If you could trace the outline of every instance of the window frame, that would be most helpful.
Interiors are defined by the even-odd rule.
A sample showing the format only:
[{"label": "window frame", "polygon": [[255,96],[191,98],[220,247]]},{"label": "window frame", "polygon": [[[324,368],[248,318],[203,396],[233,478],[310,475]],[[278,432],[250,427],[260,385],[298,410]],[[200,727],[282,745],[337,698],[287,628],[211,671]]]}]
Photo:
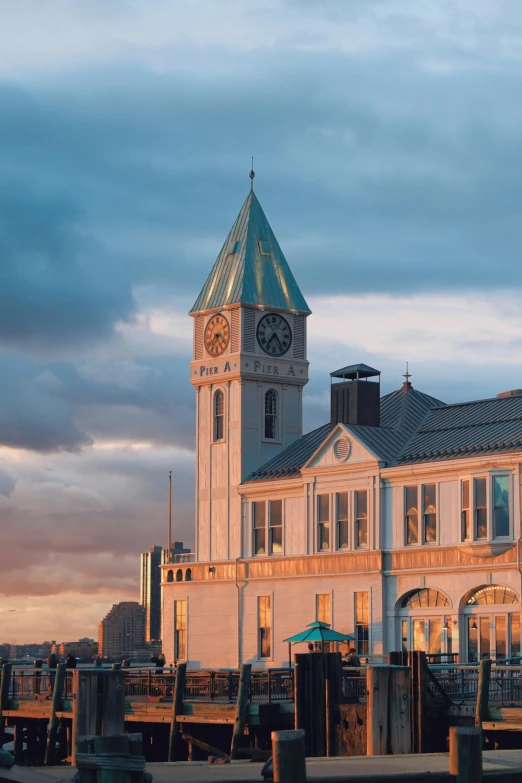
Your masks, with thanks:
[{"label": "window frame", "polygon": [[[369,543],[369,539],[370,527],[369,523],[370,509],[370,494],[368,489],[357,489],[353,491],[353,520],[354,550],[367,550],[370,548]],[[362,545],[358,543],[359,525],[359,521],[364,519],[366,523],[366,544]],[[366,516],[364,517],[359,516],[358,501],[358,495],[364,493],[366,497]]]},{"label": "window frame", "polygon": [[[251,546],[252,557],[279,557],[284,556],[285,552],[284,522],[285,520],[285,498],[268,498],[250,501],[250,527],[252,539]],[[281,521],[279,525],[272,525],[272,505],[275,503],[281,503]],[[273,531],[280,528],[281,534],[281,551],[277,552],[273,551]],[[256,531],[262,532],[264,543],[264,553],[256,552],[256,543],[257,535]],[[263,516],[263,523],[256,527],[256,522],[257,508],[262,505],[264,507]]]},{"label": "window frame", "polygon": [[[273,642],[273,593],[266,595],[257,595],[257,659],[261,661],[270,661],[274,659]],[[261,625],[261,618],[262,614],[261,602],[262,600],[269,603],[268,607],[269,615],[268,625]],[[263,638],[262,633],[263,630],[268,630],[268,655],[262,655]],[[266,605],[263,612],[266,616]]]},{"label": "window frame", "polygon": [[[271,386],[264,390],[262,397],[262,441],[268,443],[280,443],[281,441],[279,427],[281,418],[279,413],[280,407],[280,398],[277,390]],[[270,393],[274,395],[275,403],[275,414],[267,414],[266,409],[267,397]],[[273,417],[274,437],[268,437],[266,434],[266,424],[267,416]]]},{"label": "window frame", "polygon": [[[212,403],[211,413],[212,419],[212,444],[222,444],[226,442],[226,399],[225,390],[221,387],[214,389],[211,397]],[[223,403],[223,413],[220,415],[216,413],[216,400],[219,394],[221,394]],[[216,437],[217,421],[219,415],[221,419],[222,435],[221,439]]]},{"label": "window frame", "polygon": [[[315,595],[315,620],[318,622],[323,622],[332,625],[332,596],[331,591],[327,593],[321,593]],[[324,620],[320,620],[320,613],[326,614],[325,608],[326,610],[325,604],[327,604],[327,609],[328,619]],[[323,604],[321,608],[319,605]]]},{"label": "window frame", "polygon": [[[336,540],[336,551],[342,552],[351,550],[350,533],[350,494],[347,490],[340,492],[335,492],[334,500],[335,512]],[[339,502],[340,496],[346,495],[346,518],[341,519],[339,512]],[[346,526],[346,546],[340,546],[340,525],[342,524]],[[322,552],[327,550],[318,550]]]},{"label": "window frame", "polygon": [[[184,598],[182,599],[175,599],[173,608],[174,612],[173,622],[174,628],[174,662],[183,661],[188,661],[188,600]],[[184,628],[177,628],[177,604],[184,604]],[[180,656],[180,645],[178,637],[178,633],[182,632],[184,633],[184,656]]]},{"label": "window frame", "polygon": [[[493,469],[488,471],[467,474],[460,477],[460,496],[459,503],[461,524],[460,537],[460,543],[480,544],[497,541],[505,542],[514,540],[514,505],[516,500],[515,496],[513,478],[513,469]],[[495,535],[495,509],[500,507],[495,506],[494,488],[495,480],[503,477],[507,479],[507,506],[501,506],[508,510],[508,535]],[[477,510],[485,507],[476,505],[476,481],[485,481],[486,495],[486,536],[479,538],[477,534]],[[465,482],[469,482],[469,515],[470,537],[465,539],[462,521],[464,510],[462,488]]]},{"label": "window frame", "polygon": [[[371,590],[360,590],[354,592],[353,602],[354,610],[354,642],[356,650],[358,656],[369,656],[371,653]],[[367,617],[367,622],[358,622],[357,605],[357,599],[358,595],[366,595],[367,607],[366,605]],[[366,638],[359,639],[359,628],[363,629],[366,628]],[[367,651],[361,648],[363,646],[367,646]]]},{"label": "window frame", "polygon": [[[440,482],[431,480],[405,484],[403,488],[403,499],[404,507],[403,511],[404,525],[404,547],[410,547],[435,546],[440,544],[439,493]],[[426,541],[426,517],[431,515],[426,514],[425,495],[425,487],[434,487],[435,495],[435,540],[431,541]],[[416,490],[417,528],[417,541],[408,541],[409,526],[407,521],[409,520],[407,498],[408,490]]]},{"label": "window frame", "polygon": [[[318,492],[315,497],[316,523],[316,550],[318,554],[331,552],[332,545],[331,526],[332,508],[331,510],[332,498],[331,492]],[[326,507],[328,511],[328,519],[321,522],[320,519],[320,512],[321,498],[326,498]],[[323,526],[327,526],[325,528],[328,532],[328,546],[324,548],[320,547],[321,537],[321,533]]]}]

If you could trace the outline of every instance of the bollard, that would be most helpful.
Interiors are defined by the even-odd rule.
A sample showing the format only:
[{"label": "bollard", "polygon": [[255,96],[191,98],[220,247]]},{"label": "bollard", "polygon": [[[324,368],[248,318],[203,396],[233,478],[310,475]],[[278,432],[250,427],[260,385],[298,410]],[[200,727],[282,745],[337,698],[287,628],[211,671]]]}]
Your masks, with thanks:
[{"label": "bollard", "polygon": [[450,727],[450,774],[456,777],[457,783],[481,783],[482,779],[482,730],[478,727],[460,726],[458,727]]},{"label": "bollard", "polygon": [[301,729],[291,730],[275,731],[271,733],[272,745],[273,769],[273,777],[274,783],[306,783],[305,742],[305,732]]}]

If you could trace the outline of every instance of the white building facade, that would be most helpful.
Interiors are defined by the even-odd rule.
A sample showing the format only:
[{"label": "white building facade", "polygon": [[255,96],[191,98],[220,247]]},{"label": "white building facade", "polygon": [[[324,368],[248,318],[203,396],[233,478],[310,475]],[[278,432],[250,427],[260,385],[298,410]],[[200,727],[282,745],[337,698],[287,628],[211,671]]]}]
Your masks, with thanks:
[{"label": "white building facade", "polygon": [[302,390],[307,381],[306,322],[310,312],[253,191],[248,196],[194,308],[194,350],[189,375],[196,394],[196,532],[194,557],[162,567],[163,615],[163,649],[168,663],[186,659],[191,667],[232,668],[249,661],[257,668],[288,666],[290,653],[284,640],[318,618],[353,636],[360,655],[378,658],[395,649],[423,649],[432,654],[453,652],[463,661],[520,654],[520,600],[522,581],[520,530],[520,470],[522,462],[522,396],[516,391],[491,399],[449,406],[413,388],[407,379],[399,390],[380,399],[378,370],[357,364],[332,373],[331,421],[311,433],[302,434]]}]

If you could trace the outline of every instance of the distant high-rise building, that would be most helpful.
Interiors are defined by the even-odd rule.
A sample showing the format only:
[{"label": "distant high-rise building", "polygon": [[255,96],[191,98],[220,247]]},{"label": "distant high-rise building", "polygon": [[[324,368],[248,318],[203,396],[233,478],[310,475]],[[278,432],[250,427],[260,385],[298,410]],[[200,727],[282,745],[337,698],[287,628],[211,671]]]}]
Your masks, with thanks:
[{"label": "distant high-rise building", "polygon": [[103,620],[99,623],[98,650],[99,656],[111,658],[128,654],[144,646],[145,642],[145,609],[139,603],[130,601],[115,604]]},{"label": "distant high-rise building", "polygon": [[[168,562],[168,550],[156,545],[147,552],[141,554],[140,589],[140,602],[145,610],[145,638],[148,643],[161,640],[161,579],[160,564]],[[183,547],[183,542],[174,541],[171,545],[170,560],[174,562],[176,555],[188,554],[190,550]]]}]

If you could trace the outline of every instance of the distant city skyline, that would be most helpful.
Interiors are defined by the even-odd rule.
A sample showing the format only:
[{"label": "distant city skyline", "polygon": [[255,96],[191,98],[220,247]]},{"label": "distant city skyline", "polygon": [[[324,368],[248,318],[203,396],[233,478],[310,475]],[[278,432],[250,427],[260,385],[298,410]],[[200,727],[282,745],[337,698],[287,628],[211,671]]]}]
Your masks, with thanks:
[{"label": "distant city skyline", "polygon": [[1,582],[0,639],[5,642],[96,637],[98,623],[115,603],[139,600],[139,555],[155,544],[166,545],[168,473],[173,472],[173,537],[193,545],[194,400],[187,376],[192,347],[190,309],[248,190],[251,155],[255,155],[256,191],[313,314],[308,323],[310,378],[303,400],[305,430],[328,420],[329,372],[359,360],[381,369],[383,394],[400,387],[408,360],[414,387],[449,403],[522,386],[522,326],[519,206],[522,201],[520,69],[522,9],[516,0],[474,1],[427,5],[398,0],[333,2],[212,3],[207,0],[71,4],[61,0],[0,2],[0,98],[2,114],[0,154],[4,183],[0,200],[0,562]]}]

